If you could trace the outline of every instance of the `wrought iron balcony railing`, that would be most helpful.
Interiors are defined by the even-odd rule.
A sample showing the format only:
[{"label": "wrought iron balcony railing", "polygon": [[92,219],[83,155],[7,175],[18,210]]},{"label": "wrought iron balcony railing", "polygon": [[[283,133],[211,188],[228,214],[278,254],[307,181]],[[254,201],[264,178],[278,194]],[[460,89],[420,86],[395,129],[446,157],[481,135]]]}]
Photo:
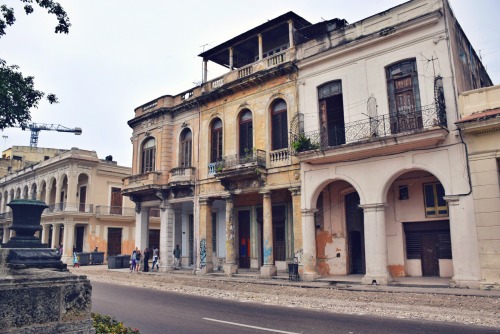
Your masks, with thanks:
[{"label": "wrought iron balcony railing", "polygon": [[253,166],[266,167],[266,151],[257,149],[254,149],[243,155],[236,154],[224,156],[220,161],[213,163],[208,164],[209,171],[209,175],[219,173],[225,170],[234,169],[241,167],[247,164],[251,164]]},{"label": "wrought iron balcony railing", "polygon": [[341,127],[341,125],[326,127],[322,129],[301,134],[292,137],[292,147],[295,152],[300,152],[331,147],[368,140],[372,140],[398,134],[419,132],[424,129],[437,126],[446,127],[447,123],[445,110],[444,106],[437,106],[435,104],[415,109],[402,110],[394,114],[371,117],[367,120],[363,120],[347,123]]}]

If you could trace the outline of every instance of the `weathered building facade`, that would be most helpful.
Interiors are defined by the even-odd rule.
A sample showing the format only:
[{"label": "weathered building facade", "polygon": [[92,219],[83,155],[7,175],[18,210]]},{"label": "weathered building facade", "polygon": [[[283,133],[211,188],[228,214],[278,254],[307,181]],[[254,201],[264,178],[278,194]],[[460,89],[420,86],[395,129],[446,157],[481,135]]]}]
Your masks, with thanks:
[{"label": "weathered building facade", "polygon": [[299,112],[304,113],[304,134],[296,139],[297,155],[301,162],[301,182],[304,238],[302,263],[304,276],[313,278],[319,275],[363,275],[363,283],[387,284],[394,276],[432,276],[451,277],[457,286],[477,287],[481,277],[477,247],[477,235],[473,211],[474,204],[469,183],[466,154],[454,123],[458,120],[457,94],[468,89],[492,83],[453,15],[447,1],[424,1],[414,0],[349,25],[339,20],[327,21],[297,32],[305,41],[297,47]]},{"label": "weathered building facade", "polygon": [[500,145],[500,86],[496,85],[492,87],[482,88],[461,93],[459,103],[461,119],[457,123],[467,147],[473,199],[477,233],[481,279],[480,284],[482,288],[500,288]]},{"label": "weathered building facade", "polygon": [[92,252],[97,246],[100,252],[105,252],[105,259],[108,255],[129,254],[134,248],[135,215],[132,202],[127,198],[123,199],[121,194],[123,178],[130,175],[130,168],[116,165],[111,159],[100,160],[94,151],[87,151],[74,148],[63,153],[8,175],[0,179],[0,214],[4,243],[8,241],[11,233],[9,227],[12,221],[12,213],[7,204],[14,199],[35,199],[43,201],[50,207],[43,212],[41,221],[43,229],[40,235],[41,241],[48,244],[53,248],[63,244],[63,252],[62,261],[71,264],[74,245],[77,252]]},{"label": "weathered building facade", "polygon": [[[201,85],[175,96],[165,95],[136,108],[134,118],[128,122],[133,130],[133,175],[125,180],[123,193],[136,203],[136,244],[143,249],[149,245],[150,210],[160,208],[160,252],[164,271],[171,266],[171,251],[177,243],[182,247],[183,264],[202,272],[210,272],[217,266],[230,275],[241,269],[259,269],[262,276],[271,276],[297,258],[302,279],[313,279],[319,276],[360,274],[364,283],[387,284],[394,276],[434,276],[451,277],[457,286],[476,287],[481,279],[477,235],[467,169],[467,158],[455,124],[459,117],[457,105],[458,93],[492,83],[445,0],[414,0],[352,24],[338,18],[313,25],[290,11],[202,53],[204,72]],[[207,81],[207,66],[211,62],[227,67],[229,73]]]}]

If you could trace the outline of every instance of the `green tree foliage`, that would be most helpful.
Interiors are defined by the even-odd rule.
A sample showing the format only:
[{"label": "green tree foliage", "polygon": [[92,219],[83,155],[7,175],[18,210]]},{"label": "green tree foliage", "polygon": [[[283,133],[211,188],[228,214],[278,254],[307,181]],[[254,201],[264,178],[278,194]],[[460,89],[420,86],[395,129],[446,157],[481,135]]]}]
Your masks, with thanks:
[{"label": "green tree foliage", "polygon": [[[37,107],[40,100],[45,96],[50,103],[57,103],[57,97],[53,94],[47,94],[34,88],[34,78],[31,76],[24,77],[16,65],[7,65],[5,61],[0,58],[0,130],[13,126],[24,125],[31,120],[30,109]],[[20,0],[24,5],[24,10],[26,14],[31,14],[34,10],[33,5],[34,1],[41,8],[47,9],[48,13],[56,16],[58,23],[55,28],[55,33],[68,33],[71,25],[67,14],[59,3],[51,0]],[[10,8],[5,5],[0,5],[0,38],[6,34],[6,27],[14,24],[15,20],[14,8]]]}]

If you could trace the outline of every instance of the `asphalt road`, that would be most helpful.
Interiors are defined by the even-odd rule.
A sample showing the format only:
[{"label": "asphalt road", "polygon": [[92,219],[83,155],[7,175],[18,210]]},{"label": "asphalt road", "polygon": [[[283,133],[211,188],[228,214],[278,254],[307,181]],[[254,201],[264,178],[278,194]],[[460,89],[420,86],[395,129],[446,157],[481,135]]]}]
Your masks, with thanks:
[{"label": "asphalt road", "polygon": [[216,333],[343,333],[349,334],[366,333],[431,333],[435,334],[442,333],[500,333],[499,329],[434,322],[410,320],[402,320],[360,315],[339,314],[308,310],[229,301],[222,299],[194,296],[183,294],[96,282],[92,282],[92,312],[113,316],[127,326],[138,329],[144,334],[169,333],[201,333],[205,334]]}]

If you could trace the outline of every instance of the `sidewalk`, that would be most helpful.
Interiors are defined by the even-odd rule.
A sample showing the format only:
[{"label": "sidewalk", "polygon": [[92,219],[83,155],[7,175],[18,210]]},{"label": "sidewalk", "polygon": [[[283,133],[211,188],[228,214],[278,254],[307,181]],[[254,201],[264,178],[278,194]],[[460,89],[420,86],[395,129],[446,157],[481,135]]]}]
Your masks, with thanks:
[{"label": "sidewalk", "polygon": [[[487,297],[500,298],[500,290],[482,290],[455,288],[449,287],[450,278],[429,277],[397,277],[388,286],[380,285],[362,285],[361,282],[362,275],[337,276],[321,277],[312,282],[306,281],[289,281],[288,273],[284,272],[278,272],[277,276],[270,278],[261,278],[258,270],[245,270],[240,269],[238,274],[231,276],[225,276],[222,271],[216,271],[212,273],[204,275],[195,275],[192,268],[181,268],[183,269],[166,272],[139,272],[140,275],[169,275],[180,276],[184,275],[199,279],[214,280],[221,282],[244,283],[271,285],[292,286],[306,288],[323,288],[353,291],[387,292],[402,293],[410,293],[444,295],[469,296]],[[104,271],[130,273],[129,268],[115,269],[107,269],[106,265],[99,266],[91,266]]]}]

